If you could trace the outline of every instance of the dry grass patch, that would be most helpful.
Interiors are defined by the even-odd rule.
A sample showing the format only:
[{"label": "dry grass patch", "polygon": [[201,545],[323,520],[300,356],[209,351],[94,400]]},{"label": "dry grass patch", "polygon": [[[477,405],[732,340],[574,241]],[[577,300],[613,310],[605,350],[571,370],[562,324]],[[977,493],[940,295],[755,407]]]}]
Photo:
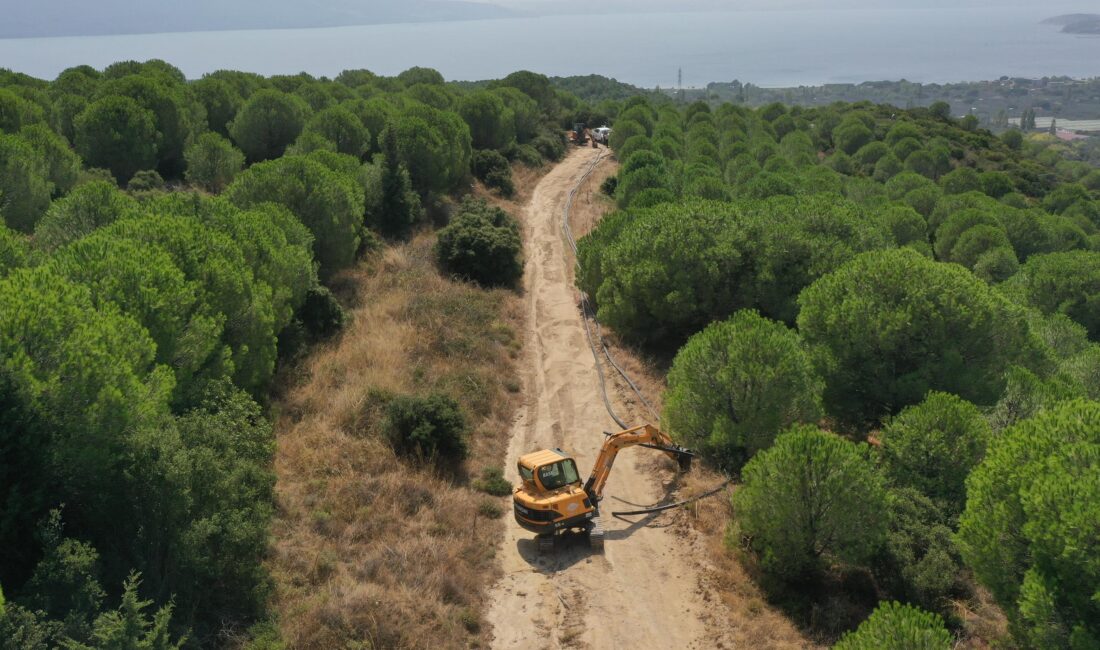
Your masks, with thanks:
[{"label": "dry grass patch", "polygon": [[536,187],[543,176],[553,168],[554,163],[546,163],[542,167],[532,168],[520,163],[513,163],[511,167],[513,179],[516,190],[512,197],[506,198],[488,188],[481,182],[475,180],[471,193],[474,197],[486,200],[490,204],[501,208],[518,218],[530,200]]},{"label": "dry grass patch", "polygon": [[[323,346],[284,377],[286,388],[275,404],[277,437],[277,507],[271,568],[277,587],[274,605],[283,639],[290,648],[371,648],[476,647],[485,643],[481,613],[485,589],[495,570],[493,557],[503,526],[503,500],[472,489],[467,480],[503,459],[519,384],[516,365],[520,346],[520,298],[510,291],[488,291],[444,278],[435,269],[431,248],[435,237],[425,234],[404,245],[393,247],[341,277],[336,289],[353,318],[338,340]],[[470,424],[470,459],[452,473],[398,459],[381,434],[385,401],[392,395],[443,392],[460,402]]]}]

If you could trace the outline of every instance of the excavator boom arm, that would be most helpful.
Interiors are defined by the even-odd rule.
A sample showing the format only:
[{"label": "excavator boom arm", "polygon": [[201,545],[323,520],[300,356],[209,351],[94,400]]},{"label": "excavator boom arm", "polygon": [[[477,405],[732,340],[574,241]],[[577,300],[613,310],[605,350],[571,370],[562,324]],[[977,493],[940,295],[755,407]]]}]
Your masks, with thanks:
[{"label": "excavator boom arm", "polygon": [[664,452],[682,467],[689,462],[693,455],[689,450],[675,445],[669,436],[657,428],[647,424],[608,435],[594,464],[591,474],[586,483],[584,489],[595,504],[602,498],[602,493],[618,453],[627,447],[640,446],[657,449]]}]

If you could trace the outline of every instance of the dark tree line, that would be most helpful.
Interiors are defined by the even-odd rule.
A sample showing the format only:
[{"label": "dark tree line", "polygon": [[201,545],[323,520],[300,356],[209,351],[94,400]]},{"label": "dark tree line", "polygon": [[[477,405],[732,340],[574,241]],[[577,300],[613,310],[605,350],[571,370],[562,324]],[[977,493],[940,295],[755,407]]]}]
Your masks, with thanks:
[{"label": "dark tree line", "polygon": [[[273,434],[265,406],[276,369],[299,356],[302,346],[336,333],[345,315],[325,285],[383,238],[401,238],[426,224],[426,211],[469,186],[475,147],[504,161],[495,178],[510,183],[511,160],[536,165],[565,152],[556,128],[564,113],[562,96],[540,75],[522,73],[473,92],[446,83],[434,70],[414,69],[392,79],[353,69],[332,80],[305,75],[265,77],[223,70],[193,81],[162,60],[67,69],[51,82],[0,70],[0,548],[0,648],[219,647],[248,636],[247,627],[264,619],[272,585],[264,567],[274,503]],[[488,245],[484,270],[468,269],[455,257],[454,272],[491,284],[513,282],[520,269],[518,229],[511,218],[472,204],[450,229],[451,248]]]}]

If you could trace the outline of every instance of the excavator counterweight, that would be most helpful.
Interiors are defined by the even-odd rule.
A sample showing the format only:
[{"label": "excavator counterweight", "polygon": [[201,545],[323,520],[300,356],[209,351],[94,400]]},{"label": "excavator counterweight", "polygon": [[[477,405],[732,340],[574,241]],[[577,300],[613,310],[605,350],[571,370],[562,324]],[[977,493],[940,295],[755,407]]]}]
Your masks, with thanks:
[{"label": "excavator counterweight", "polygon": [[566,531],[579,530],[587,534],[593,549],[602,549],[604,532],[599,517],[599,506],[606,483],[619,452],[627,447],[640,446],[661,451],[677,462],[681,470],[688,470],[693,455],[691,451],[674,444],[667,434],[649,424],[614,433],[608,433],[587,480],[582,484],[574,459],[559,449],[543,450],[527,454],[519,459],[518,468],[522,483],[513,490],[514,513],[516,521],[525,529],[537,534],[540,552],[551,547],[556,536]]}]

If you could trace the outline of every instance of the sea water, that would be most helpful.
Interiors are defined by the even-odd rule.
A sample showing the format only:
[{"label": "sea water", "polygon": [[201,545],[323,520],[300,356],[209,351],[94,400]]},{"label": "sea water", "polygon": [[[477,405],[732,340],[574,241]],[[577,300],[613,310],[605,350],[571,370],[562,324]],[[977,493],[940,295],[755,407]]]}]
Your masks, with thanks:
[{"label": "sea water", "polygon": [[330,77],[348,68],[366,68],[388,76],[415,65],[437,68],[449,79],[468,80],[498,78],[521,68],[552,75],[601,74],[641,86],[675,86],[680,68],[687,86],[737,79],[765,87],[902,79],[931,82],[995,79],[1003,75],[1027,77],[1062,75],[1077,77],[1100,76],[1100,37],[1061,34],[1056,26],[1039,24],[1044,18],[1082,8],[1048,3],[1025,8],[997,9],[881,9],[800,11],[735,11],[700,13],[564,16],[459,22],[380,25],[314,29],[201,32],[114,36],[0,39],[0,66],[50,79],[66,67],[83,64],[101,67],[118,60],[160,58],[179,66],[191,79],[220,68],[247,70],[267,75],[302,72]]}]

